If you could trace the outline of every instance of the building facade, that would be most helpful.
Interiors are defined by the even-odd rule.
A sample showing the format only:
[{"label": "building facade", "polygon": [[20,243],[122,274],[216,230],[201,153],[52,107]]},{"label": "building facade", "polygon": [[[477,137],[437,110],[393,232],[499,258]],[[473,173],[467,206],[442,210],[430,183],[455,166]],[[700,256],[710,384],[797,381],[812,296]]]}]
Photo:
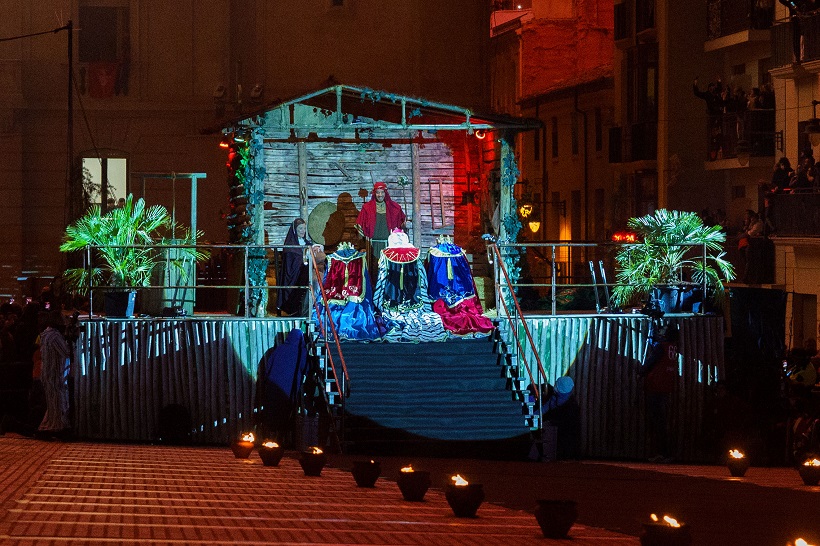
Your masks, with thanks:
[{"label": "building facade", "polygon": [[[375,0],[313,0],[298,3],[200,1],[166,2],[151,0],[48,0],[10,3],[0,23],[0,36],[9,38],[44,33],[0,43],[0,144],[2,198],[0,212],[4,237],[0,238],[0,294],[7,296],[35,295],[41,286],[66,266],[58,248],[65,225],[82,210],[77,199],[84,175],[93,200],[108,208],[127,193],[146,196],[147,201],[174,208],[178,219],[187,223],[191,213],[191,184],[173,173],[202,173],[196,206],[197,224],[209,241],[224,241],[228,191],[218,128],[271,102],[325,87],[329,80],[412,95],[477,109],[488,107],[485,83],[490,6],[465,0],[446,2],[414,0],[386,7]],[[69,65],[74,73],[72,96],[73,130],[69,114]],[[68,30],[57,30],[73,21],[71,63],[68,54]],[[139,173],[156,173],[173,176],[154,180]]]}]

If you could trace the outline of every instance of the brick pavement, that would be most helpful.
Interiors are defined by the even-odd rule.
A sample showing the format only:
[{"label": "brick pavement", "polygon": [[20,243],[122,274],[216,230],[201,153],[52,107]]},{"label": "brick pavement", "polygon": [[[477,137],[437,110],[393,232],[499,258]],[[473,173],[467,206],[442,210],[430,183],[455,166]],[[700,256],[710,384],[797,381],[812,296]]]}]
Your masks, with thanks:
[{"label": "brick pavement", "polygon": [[[2,516],[0,523],[0,541],[4,544],[210,544],[323,544],[446,545],[567,544],[543,538],[531,513],[484,502],[474,519],[455,518],[440,491],[431,489],[423,503],[404,502],[395,483],[382,478],[373,489],[357,488],[349,472],[328,466],[318,478],[305,477],[296,459],[285,457],[277,468],[264,467],[255,454],[248,460],[235,459],[228,448],[202,448],[78,443],[56,444],[6,436],[0,438],[0,477]],[[635,537],[577,524],[571,529],[572,545],[638,545]]]}]

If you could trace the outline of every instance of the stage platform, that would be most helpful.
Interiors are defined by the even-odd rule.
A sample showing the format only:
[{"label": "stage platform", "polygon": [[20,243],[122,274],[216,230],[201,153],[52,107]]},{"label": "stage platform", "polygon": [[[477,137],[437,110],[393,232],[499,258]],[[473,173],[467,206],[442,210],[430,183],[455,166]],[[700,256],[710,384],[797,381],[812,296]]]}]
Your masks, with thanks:
[{"label": "stage platform", "polygon": [[[304,320],[284,318],[194,317],[189,318],[83,319],[73,372],[76,432],[80,437],[90,439],[147,442],[157,439],[159,411],[168,404],[180,404],[190,412],[194,426],[193,442],[199,444],[227,444],[234,436],[253,427],[256,370],[280,333],[308,326]],[[642,459],[647,455],[642,385],[637,373],[645,349],[649,319],[642,315],[577,315],[525,316],[549,382],[568,374],[575,382],[580,421],[579,457]],[[723,374],[723,318],[714,316],[670,315],[664,319],[679,322],[681,334],[681,378],[672,399],[671,425],[677,460],[694,461],[702,459],[703,412],[708,385]],[[524,343],[523,357],[534,374],[537,367],[531,350]],[[511,426],[509,438],[528,433],[524,424]],[[443,398],[452,388],[443,375],[438,384]],[[509,327],[502,330],[508,348],[516,347]],[[357,377],[351,375],[352,397],[375,394],[356,391]],[[391,344],[380,343],[386,359],[391,359]],[[414,357],[423,360],[425,350],[436,353],[435,342]],[[414,363],[395,361],[395,366],[410,366]]]}]

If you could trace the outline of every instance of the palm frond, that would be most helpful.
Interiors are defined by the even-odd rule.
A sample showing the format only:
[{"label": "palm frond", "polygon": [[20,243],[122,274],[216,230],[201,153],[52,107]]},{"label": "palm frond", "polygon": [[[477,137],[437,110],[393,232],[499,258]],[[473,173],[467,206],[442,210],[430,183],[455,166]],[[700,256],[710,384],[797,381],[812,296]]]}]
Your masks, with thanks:
[{"label": "palm frond", "polygon": [[613,301],[620,306],[633,304],[650,293],[653,287],[661,285],[672,285],[691,282],[701,284],[706,280],[707,287],[719,298],[723,294],[723,282],[731,281],[735,275],[733,265],[726,260],[723,245],[726,240],[726,235],[719,226],[705,226],[697,213],[660,209],[651,214],[629,219],[626,226],[638,233],[641,242],[624,244],[615,252],[615,259],[618,266],[616,273],[616,286],[613,290]]}]

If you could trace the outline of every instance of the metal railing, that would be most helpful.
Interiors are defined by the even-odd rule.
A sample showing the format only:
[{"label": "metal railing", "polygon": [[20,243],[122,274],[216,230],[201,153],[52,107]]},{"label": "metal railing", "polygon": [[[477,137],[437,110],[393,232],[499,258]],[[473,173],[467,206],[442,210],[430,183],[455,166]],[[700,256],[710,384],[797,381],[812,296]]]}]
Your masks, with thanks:
[{"label": "metal railing", "polygon": [[[488,244],[488,253],[494,257],[491,261],[495,266],[495,270],[502,275],[497,275],[499,281],[503,279],[503,284],[497,281],[496,299],[504,309],[504,316],[507,320],[515,339],[519,355],[530,380],[530,384],[540,386],[545,379],[546,375],[540,356],[527,324],[515,293],[514,286],[511,281],[498,246],[494,241]],[[526,360],[520,338],[517,334],[517,323],[523,328],[528,342],[537,364],[538,376],[537,380],[533,377],[531,369]],[[508,295],[517,313],[511,313],[506,301]],[[536,402],[540,403],[540,388],[535,388],[533,392]],[[506,294],[500,289],[503,285],[507,290]]]},{"label": "metal railing", "polygon": [[754,29],[759,30],[764,30],[771,27],[774,13],[774,6],[766,7],[759,6],[754,0],[710,0],[707,5],[707,39],[711,40],[746,30]]},{"label": "metal railing", "polygon": [[707,160],[712,161],[736,157],[743,145],[747,147],[743,150],[753,157],[773,157],[775,153],[776,142],[775,121],[775,109],[757,109],[740,112],[731,112],[708,117],[706,130],[707,146]]},{"label": "metal railing", "polygon": [[[562,312],[558,308],[561,291],[583,289],[587,289],[592,293],[597,287],[611,294],[615,288],[624,284],[610,281],[598,282],[589,274],[579,272],[589,272],[588,265],[590,261],[599,262],[606,272],[615,273],[614,252],[627,243],[576,243],[557,241],[533,243],[493,243],[503,257],[510,256],[512,248],[517,253],[529,254],[528,249],[546,248],[546,252],[551,258],[546,264],[547,268],[546,275],[540,275],[546,282],[534,282],[534,275],[530,274],[527,279],[509,283],[517,294],[523,288],[535,289],[540,293],[545,293],[549,302],[549,308],[531,307],[526,310],[534,313],[545,312],[550,315],[558,315]],[[697,288],[701,289],[701,304],[708,296],[707,278],[699,284],[685,278],[668,285],[657,285],[672,287]],[[708,253],[705,245],[679,244],[670,244],[670,246],[697,248],[699,253],[687,259],[706,264]],[[499,312],[503,308],[499,287],[505,284],[497,262],[495,268],[495,287],[496,308]],[[590,305],[585,309],[596,314],[599,309],[618,310],[612,301],[606,301],[604,305]],[[568,265],[559,256],[573,256],[571,272],[561,273],[559,269]],[[495,252],[488,243],[488,257]],[[607,273],[607,279],[615,276]],[[523,300],[519,297],[518,302],[520,306]]]},{"label": "metal railing", "polygon": [[[321,286],[321,280],[317,284],[318,290],[322,300],[324,312],[320,308],[318,302],[313,295],[311,290],[312,307],[316,314],[317,321],[326,344],[329,340],[325,324],[329,324],[334,343],[337,349],[342,370],[342,374],[344,381],[340,381],[331,352],[327,351],[327,355],[339,396],[343,404],[350,387],[350,381],[348,372],[341,347],[340,340],[335,324],[331,317],[329,309],[329,303],[324,290]],[[322,276],[315,258],[312,252],[308,252],[311,266],[311,272],[315,279],[321,279]]]},{"label": "metal railing", "polygon": [[[141,291],[166,289],[194,291],[198,298],[199,291],[237,291],[242,292],[241,305],[236,306],[237,313],[225,308],[215,312],[213,316],[222,316],[226,314],[248,318],[264,318],[269,315],[253,316],[251,298],[255,291],[264,291],[270,294],[287,289],[305,290],[309,299],[309,309],[315,310],[318,303],[315,299],[323,292],[317,292],[320,270],[309,248],[291,245],[175,245],[132,246],[136,248],[149,248],[160,252],[178,248],[194,248],[211,251],[218,250],[231,253],[235,266],[225,265],[220,270],[232,270],[220,275],[216,283],[204,282],[192,275],[187,279],[176,284],[166,283],[135,287],[92,284],[86,287],[89,293],[89,313],[92,317],[96,314],[94,296],[106,291],[132,289]],[[556,296],[561,290],[602,288],[604,284],[592,280],[587,267],[589,261],[602,261],[611,273],[614,269],[614,249],[625,243],[576,243],[564,241],[549,241],[526,243],[495,243],[502,257],[512,249],[532,257],[530,264],[534,264],[527,279],[512,283],[513,289],[517,292],[522,288],[530,288],[549,297],[550,303],[548,307],[538,309],[554,315],[559,313]],[[252,284],[248,272],[254,260],[268,263],[268,258],[254,258],[251,252],[264,250],[266,254],[273,253],[275,263],[278,251],[295,248],[304,252],[304,263],[308,266],[309,274],[308,285]],[[494,264],[494,281],[498,287],[504,280],[498,261],[492,258],[488,249],[488,261]],[[93,247],[87,247],[85,268],[93,269]],[[232,285],[228,280],[232,275],[241,282]],[[617,283],[610,282],[606,284],[609,289],[616,287]],[[314,318],[309,314],[300,316],[308,321]],[[196,312],[201,316],[209,316],[208,313]],[[335,337],[331,327],[329,338]],[[681,285],[693,284],[682,280]],[[200,302],[194,301],[195,310]],[[494,301],[496,308],[501,303]]]}]

